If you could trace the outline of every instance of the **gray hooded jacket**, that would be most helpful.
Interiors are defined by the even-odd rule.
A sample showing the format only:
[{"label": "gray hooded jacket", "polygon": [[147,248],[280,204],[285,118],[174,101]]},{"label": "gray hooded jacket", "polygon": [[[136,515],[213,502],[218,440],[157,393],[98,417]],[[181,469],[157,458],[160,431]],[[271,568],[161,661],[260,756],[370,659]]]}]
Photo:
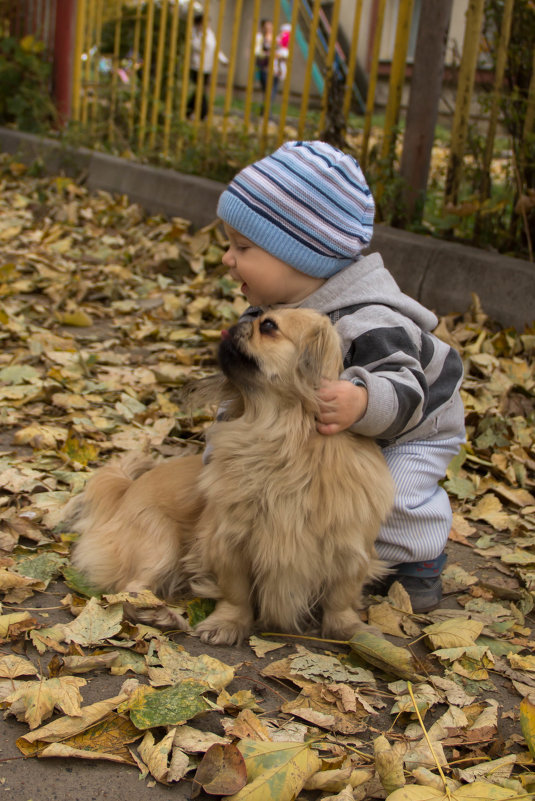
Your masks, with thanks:
[{"label": "gray hooded jacket", "polygon": [[368,394],[368,407],[363,418],[351,427],[353,432],[376,438],[382,446],[414,440],[445,439],[464,434],[464,411],[459,391],[463,376],[462,360],[454,349],[431,333],[438,323],[437,316],[401,291],[391,274],[386,270],[379,253],[373,253],[360,259],[329,278],[321,287],[298,305],[328,314],[340,334],[344,359],[344,370],[341,377],[366,387]]}]

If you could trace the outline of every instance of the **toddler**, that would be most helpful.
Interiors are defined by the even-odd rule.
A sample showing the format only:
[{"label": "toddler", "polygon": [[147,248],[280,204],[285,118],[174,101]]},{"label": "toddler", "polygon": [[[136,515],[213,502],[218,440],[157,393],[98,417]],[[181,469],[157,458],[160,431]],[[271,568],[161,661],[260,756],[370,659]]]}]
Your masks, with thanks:
[{"label": "toddler", "polygon": [[381,590],[397,579],[407,589],[415,612],[424,612],[436,607],[443,596],[440,575],[446,560],[444,551],[451,524],[452,512],[447,494],[438,484],[464,439],[464,412],[459,390],[462,379],[462,362],[457,352],[431,333],[438,323],[437,316],[401,291],[377,253],[362,255],[373,235],[374,200],[358,163],[352,157],[323,142],[287,142],[277,151],[240,171],[219,198],[218,211],[230,243],[222,260],[252,306],[311,308],[328,315],[340,334],[345,367],[338,381],[324,381],[319,391],[320,407],[317,430],[326,437],[345,429],[374,438],[380,444],[396,485],[395,506],[376,543],[379,556],[394,568]]}]

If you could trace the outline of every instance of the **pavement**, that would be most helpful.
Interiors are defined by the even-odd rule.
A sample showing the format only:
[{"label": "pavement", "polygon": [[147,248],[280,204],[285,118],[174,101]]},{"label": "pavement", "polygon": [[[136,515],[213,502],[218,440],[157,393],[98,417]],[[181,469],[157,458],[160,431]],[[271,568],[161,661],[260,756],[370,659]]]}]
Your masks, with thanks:
[{"label": "pavement", "polygon": [[[463,312],[471,303],[473,291],[478,294],[486,312],[504,326],[514,326],[520,330],[534,319],[535,295],[534,265],[523,261],[378,225],[371,249],[382,253],[388,266],[404,290],[438,313]],[[0,128],[0,149],[30,163],[39,157],[50,174],[63,173],[78,177],[90,188],[125,194],[151,212],[187,218],[196,228],[211,223],[216,215],[217,199],[224,186],[214,181],[138,164],[84,149],[72,150],[55,141]],[[135,768],[99,761],[64,759],[23,759],[15,744],[16,738],[27,731],[27,726],[8,716],[0,727],[0,801],[55,801],[61,799],[72,801],[157,801],[190,799],[192,786],[188,783],[167,787],[142,778]],[[231,665],[243,663],[231,690],[252,689],[257,694],[263,694],[263,705],[267,710],[280,704],[280,694],[287,692],[281,684],[263,680],[263,689],[255,679],[263,664],[286,655],[293,647],[258,660],[247,645],[237,648],[202,646],[196,638],[188,636],[184,644],[192,654],[207,653]],[[116,694],[125,677],[94,673],[82,691],[85,705]],[[457,543],[449,545],[450,561],[483,572],[493,570],[488,560],[480,559],[471,566],[472,551]],[[49,608],[57,605],[68,589],[58,581],[41,595],[32,596],[23,606]],[[60,620],[68,621],[72,618],[66,609],[42,613],[48,625]],[[498,694],[505,709],[518,703],[505,685]],[[38,665],[39,656],[30,645],[27,656]],[[46,653],[41,669],[45,675],[51,653]],[[387,713],[380,725],[387,729],[392,723]],[[445,601],[446,606],[457,607],[453,596]]]},{"label": "pavement", "polygon": [[[11,716],[0,722],[0,801],[120,801],[189,801],[192,797],[192,772],[181,782],[166,786],[153,780],[151,776],[143,777],[137,768],[103,760],[52,758],[23,758],[15,743],[18,738],[28,733],[28,726]],[[258,659],[247,644],[229,647],[202,644],[195,636],[180,634],[170,635],[173,641],[182,645],[194,656],[206,654],[236,668],[236,677],[227,688],[230,693],[251,689],[269,718],[281,705],[281,695],[289,700],[296,696],[297,690],[282,682],[264,677],[260,672],[268,663],[284,658],[295,651],[295,640],[287,639],[287,646]],[[32,610],[32,615],[46,626],[73,621],[69,609],[57,609],[59,603],[69,590],[62,581],[51,583],[45,592],[35,594],[21,605]],[[467,571],[476,573],[480,581],[500,582],[503,578],[498,560],[480,557],[470,548],[451,540],[448,545],[449,563],[461,565]],[[499,703],[501,712],[499,742],[503,744],[511,735],[518,735],[518,724],[513,713],[519,703],[519,697],[511,691],[510,682],[497,672],[493,676],[494,689],[491,697]],[[81,689],[84,706],[117,695],[125,679],[134,675],[114,676],[107,672],[92,671],[81,676],[88,681]],[[358,735],[364,742],[376,733],[391,731],[394,719],[389,705],[368,723],[371,734]],[[191,722],[193,726],[223,735],[219,712],[205,713]],[[27,642],[24,655],[39,667],[47,679],[47,666],[54,654],[48,650],[41,658],[31,643]],[[411,645],[411,653],[424,661],[429,650],[416,640]],[[459,609],[455,593],[444,598],[440,609]],[[324,654],[326,650],[307,639],[301,643],[310,651]],[[304,801],[313,801],[324,794],[303,791],[298,797]],[[348,654],[348,648],[331,644],[329,653]],[[388,640],[401,647],[407,647],[407,640],[389,636]],[[219,797],[201,792],[196,800],[205,801]],[[431,713],[425,720],[428,727],[439,713]],[[285,642],[284,636],[270,636],[270,640]],[[379,681],[380,689],[386,690],[385,681]]]},{"label": "pavement", "polygon": [[[467,311],[476,293],[486,314],[503,327],[514,327],[521,332],[535,321],[535,264],[490,251],[408,232],[380,224],[376,227],[369,251],[378,251],[403,291],[440,315]],[[59,141],[0,127],[0,150],[15,155],[27,164],[40,159],[49,174],[67,174],[82,180],[91,191],[99,189],[126,195],[150,212],[185,218],[196,228],[210,224],[216,217],[217,200],[224,188],[223,184],[212,180],[134,162],[83,148],[69,148]]]}]

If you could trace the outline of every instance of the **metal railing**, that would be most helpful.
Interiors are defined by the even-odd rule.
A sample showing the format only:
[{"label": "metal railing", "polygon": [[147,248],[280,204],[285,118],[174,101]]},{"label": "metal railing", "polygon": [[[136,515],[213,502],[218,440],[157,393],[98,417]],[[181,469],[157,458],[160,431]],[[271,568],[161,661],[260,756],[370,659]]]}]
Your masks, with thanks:
[{"label": "metal railing", "polygon": [[[360,90],[355,79],[362,29],[363,0],[353,2],[353,17],[341,37],[339,24],[342,0],[334,0],[328,19],[319,0],[273,0],[272,19],[275,34],[283,22],[291,25],[291,35],[285,58],[286,72],[277,95],[271,96],[279,59],[275,37],[269,56],[266,92],[261,96],[256,72],[255,41],[259,29],[261,0],[220,0],[209,24],[210,0],[70,0],[76,8],[76,32],[73,51],[71,124],[90,137],[132,150],[143,158],[155,153],[170,164],[186,143],[208,142],[214,134],[222,145],[235,136],[247,138],[249,155],[256,158],[290,138],[322,135],[334,90],[339,90],[338,111],[342,114],[346,131],[349,118],[358,131],[357,155],[364,169],[370,166],[372,119],[379,110],[385,114],[375,158],[382,166],[376,170],[374,189],[379,205],[397,158],[403,92],[407,84],[407,55],[415,0],[400,0],[386,96],[379,108],[380,56],[387,0],[374,0],[374,26],[367,48],[365,93]],[[451,209],[459,200],[477,69],[486,0],[468,0],[451,127],[451,138],[445,181],[444,206]],[[483,164],[488,177],[493,157],[515,0],[505,0],[502,26],[496,41],[497,55]],[[46,19],[50,38],[50,20],[61,0],[20,0],[16,17],[19,32],[30,31],[36,20]],[[535,60],[526,102],[524,142],[533,137],[535,110]],[[223,67],[217,57],[205,78],[203,68],[209,47],[219,54],[225,41],[227,62]],[[193,38],[201,39],[200,65],[194,70]],[[484,179],[479,190],[481,205],[489,195],[489,181]],[[200,32],[194,21],[199,10],[205,12]],[[295,86],[298,69],[303,76],[298,91]]]}]

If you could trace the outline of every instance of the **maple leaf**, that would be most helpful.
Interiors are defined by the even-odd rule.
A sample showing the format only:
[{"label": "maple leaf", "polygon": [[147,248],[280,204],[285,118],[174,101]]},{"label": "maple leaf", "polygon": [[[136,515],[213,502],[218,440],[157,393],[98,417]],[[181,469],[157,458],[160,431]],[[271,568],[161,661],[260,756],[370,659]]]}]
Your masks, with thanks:
[{"label": "maple leaf", "polygon": [[121,604],[114,604],[106,609],[101,606],[96,598],[92,597],[88,602],[80,614],[74,621],[64,628],[64,638],[66,642],[74,642],[84,645],[96,644],[112,636],[120,631],[123,617],[123,608]]},{"label": "maple leaf", "polygon": [[38,672],[32,663],[27,659],[13,655],[8,654],[0,657],[0,677],[13,678],[24,675],[32,675]]},{"label": "maple leaf", "polygon": [[79,716],[82,697],[79,691],[79,687],[84,686],[86,681],[80,678],[69,676],[56,678],[34,682],[28,682],[4,699],[3,705],[8,707],[9,713],[14,715],[20,720],[26,720],[32,730],[41,724],[42,720],[51,716],[55,708],[60,709],[70,716]]},{"label": "maple leaf", "polygon": [[157,645],[157,651],[162,667],[149,667],[149,676],[153,685],[158,686],[170,684],[176,684],[187,678],[194,678],[204,682],[212,689],[219,690],[227,686],[234,677],[234,669],[216,659],[205,654],[195,657],[191,656],[182,646],[162,640]]}]

